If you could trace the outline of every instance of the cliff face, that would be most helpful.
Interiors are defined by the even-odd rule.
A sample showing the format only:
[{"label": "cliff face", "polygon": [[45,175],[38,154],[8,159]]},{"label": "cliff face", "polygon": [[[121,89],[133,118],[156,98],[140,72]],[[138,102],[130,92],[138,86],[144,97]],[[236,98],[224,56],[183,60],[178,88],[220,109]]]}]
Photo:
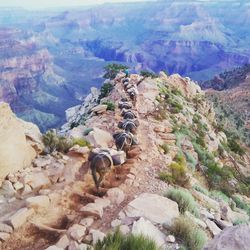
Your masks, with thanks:
[{"label": "cliff face", "polygon": [[36,125],[19,120],[12,112],[8,104],[1,102],[0,105],[0,117],[1,115],[0,128],[0,181],[2,181],[8,174],[17,172],[19,170],[29,166],[34,158],[40,153],[42,152],[43,148],[40,131]]}]

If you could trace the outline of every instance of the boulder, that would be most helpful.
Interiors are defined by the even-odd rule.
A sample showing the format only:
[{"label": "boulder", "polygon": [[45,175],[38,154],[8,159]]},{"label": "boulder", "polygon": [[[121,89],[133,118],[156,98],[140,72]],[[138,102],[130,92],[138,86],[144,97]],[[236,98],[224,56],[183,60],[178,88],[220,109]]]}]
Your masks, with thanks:
[{"label": "boulder", "polygon": [[90,133],[86,136],[85,137],[88,142],[93,146],[96,147],[107,148],[113,144],[113,139],[112,135],[108,132],[100,129],[98,128],[93,128],[93,131],[89,132]]},{"label": "boulder", "polygon": [[40,196],[31,197],[26,199],[26,201],[27,207],[31,207],[36,209],[39,208],[48,208],[50,204],[50,200],[48,196],[44,195],[38,195]]},{"label": "boulder", "polygon": [[13,231],[12,227],[6,224],[2,223],[0,223],[0,232],[3,232],[11,234]]},{"label": "boulder", "polygon": [[143,235],[146,237],[148,237],[155,241],[158,247],[160,248],[164,246],[165,244],[165,235],[156,227],[149,221],[144,219],[145,218],[140,218],[139,220],[134,222],[132,229],[132,234],[137,235]]},{"label": "boulder", "polygon": [[9,233],[1,232],[0,233],[0,241],[5,241],[9,239],[10,238],[10,234]]},{"label": "boulder", "polygon": [[66,234],[64,235],[60,238],[56,244],[57,247],[64,249],[68,248],[67,247],[70,243],[68,236]]},{"label": "boulder", "polygon": [[29,184],[32,188],[33,189],[37,189],[51,184],[49,179],[47,175],[45,173],[41,172],[34,172],[32,173],[31,173],[27,179],[27,183],[26,181],[25,184]]},{"label": "boulder", "polygon": [[123,202],[125,198],[125,194],[124,193],[121,189],[117,188],[112,188],[107,191],[107,197],[111,202],[112,203],[118,205]]},{"label": "boulder", "polygon": [[83,156],[89,153],[90,151],[90,149],[86,146],[82,147],[76,144],[77,145],[75,145],[69,149],[69,152],[75,153]]},{"label": "boulder", "polygon": [[80,221],[80,224],[88,228],[89,227],[93,224],[94,220],[92,217],[88,217],[83,219]]},{"label": "boulder", "polygon": [[116,219],[112,221],[111,224],[112,227],[115,228],[121,225],[122,221],[121,223],[121,220]]},{"label": "boulder", "polygon": [[81,241],[83,238],[86,232],[86,227],[82,225],[76,224],[73,225],[73,226],[68,229],[68,233],[71,237],[73,239],[77,241]]},{"label": "boulder", "polygon": [[221,229],[212,221],[208,219],[205,221],[209,230],[212,234],[214,236],[220,233],[221,231]]},{"label": "boulder", "polygon": [[92,112],[99,114],[101,114],[107,111],[107,107],[109,106],[101,104],[97,106],[93,108],[92,107]]},{"label": "boulder", "polygon": [[20,209],[8,219],[7,218],[7,223],[11,225],[14,229],[16,229],[23,225],[27,220],[34,212],[34,211],[35,210],[26,208],[22,208]]},{"label": "boulder", "polygon": [[204,250],[249,250],[250,242],[250,238],[249,240],[250,234],[250,226],[248,225],[239,225],[237,226],[229,227],[225,229],[205,246]]},{"label": "boulder", "polygon": [[90,232],[91,237],[92,235],[92,243],[93,245],[97,243],[99,239],[100,240],[103,240],[106,235],[102,232],[98,230],[91,229]]},{"label": "boulder", "polygon": [[22,121],[15,116],[12,112],[8,104],[1,102],[0,105],[0,115],[1,119],[0,124],[0,178],[0,182],[9,174],[17,171],[30,165],[33,159],[37,156],[38,152],[40,152],[38,143],[37,145],[35,140],[39,141],[41,136],[40,132],[36,125]]},{"label": "boulder", "polygon": [[53,246],[50,246],[44,250],[64,250],[64,248],[61,248],[55,245],[51,245]]},{"label": "boulder", "polygon": [[170,243],[174,243],[175,241],[175,237],[173,235],[169,235],[166,237],[166,241]]},{"label": "boulder", "polygon": [[13,196],[16,192],[16,191],[13,186],[11,182],[9,180],[5,180],[2,184],[2,186],[0,190],[0,193],[7,196]]},{"label": "boulder", "polygon": [[120,232],[124,235],[128,234],[130,232],[130,228],[126,225],[121,225],[120,227],[119,225]]},{"label": "boulder", "polygon": [[107,207],[109,207],[111,203],[109,199],[105,198],[99,198],[95,199],[95,204],[99,205],[104,209]]},{"label": "boulder", "polygon": [[145,193],[141,193],[137,198],[132,201],[126,206],[124,210],[127,216],[130,217],[143,217],[153,222],[154,223],[166,224],[167,226],[171,226],[175,218],[176,219],[179,215],[178,204],[175,202],[165,197],[155,194]]},{"label": "boulder", "polygon": [[90,203],[80,209],[80,213],[81,211],[84,215],[88,216],[92,216],[98,218],[102,218],[103,214],[103,209],[102,205],[95,203]]}]

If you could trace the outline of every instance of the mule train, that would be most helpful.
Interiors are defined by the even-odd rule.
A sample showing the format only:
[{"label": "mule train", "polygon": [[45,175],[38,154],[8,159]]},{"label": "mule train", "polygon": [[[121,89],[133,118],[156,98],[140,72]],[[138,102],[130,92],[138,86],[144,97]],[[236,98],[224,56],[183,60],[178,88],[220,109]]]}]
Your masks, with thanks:
[{"label": "mule train", "polygon": [[[127,98],[122,98],[117,106],[122,110],[121,115],[125,120],[119,122],[118,127],[124,130],[113,135],[113,136],[117,150],[119,150],[115,152],[119,153],[123,152],[124,156],[124,162],[119,158],[118,162],[114,160],[115,158],[111,153],[112,149],[103,150],[101,149],[97,149],[92,151],[89,157],[90,167],[95,185],[98,193],[102,181],[103,181],[105,174],[110,171],[113,166],[120,165],[124,163],[126,159],[126,155],[133,145],[137,145],[137,142],[134,136],[136,134],[136,130],[139,125],[138,119],[136,120],[137,116],[131,110],[133,105],[129,102]],[[133,103],[136,99],[137,89],[132,87],[126,90]],[[127,86],[129,84],[129,80],[130,79],[126,78],[122,80],[123,84]]]}]

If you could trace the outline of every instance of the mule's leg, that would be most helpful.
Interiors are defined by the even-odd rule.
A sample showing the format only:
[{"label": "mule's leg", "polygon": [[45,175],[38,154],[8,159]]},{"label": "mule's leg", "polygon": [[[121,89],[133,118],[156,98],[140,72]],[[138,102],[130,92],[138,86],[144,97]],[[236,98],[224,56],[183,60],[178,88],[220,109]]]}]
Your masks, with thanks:
[{"label": "mule's leg", "polygon": [[93,167],[92,170],[92,175],[97,191],[98,193],[99,190],[99,186],[98,181],[99,183],[97,176],[96,167]]}]

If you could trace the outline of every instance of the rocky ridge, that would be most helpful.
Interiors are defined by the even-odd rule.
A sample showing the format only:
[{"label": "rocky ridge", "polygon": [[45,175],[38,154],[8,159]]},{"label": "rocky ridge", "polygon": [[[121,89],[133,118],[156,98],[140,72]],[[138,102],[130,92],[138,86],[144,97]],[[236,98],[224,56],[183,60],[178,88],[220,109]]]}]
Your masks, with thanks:
[{"label": "rocky ridge", "polygon": [[[87,249],[87,245],[94,245],[99,239],[103,239],[107,233],[120,226],[121,233],[143,234],[154,239],[158,247],[164,247],[177,250],[183,242],[173,236],[170,229],[183,211],[177,201],[162,194],[178,185],[182,191],[189,192],[195,201],[200,216],[196,216],[185,210],[185,215],[211,238],[224,232],[238,221],[248,221],[249,217],[244,210],[232,206],[220,196],[214,196],[205,189],[209,187],[209,162],[202,160],[199,145],[205,143],[204,152],[215,153],[214,163],[222,169],[227,165],[232,169],[236,168],[244,174],[230,176],[228,188],[233,188],[242,193],[238,186],[243,176],[249,177],[249,165],[246,161],[247,156],[240,157],[227,150],[218,153],[221,143],[226,143],[226,135],[220,131],[216,131],[212,124],[216,122],[212,106],[205,100],[204,93],[197,85],[188,78],[183,78],[178,75],[168,76],[161,72],[158,79],[147,78],[141,82],[142,77],[138,75],[129,75],[131,87],[136,86],[138,94],[132,110],[136,113],[139,123],[136,136],[139,144],[127,152],[126,162],[110,171],[106,176],[101,189],[102,193],[101,197],[97,196],[89,169],[88,156],[90,148],[74,145],[67,154],[56,152],[50,154],[37,156],[29,167],[7,175],[0,190],[0,231],[1,249],[78,249]],[[92,147],[116,150],[112,135],[119,130],[117,125],[122,118],[119,108],[110,111],[104,102],[111,101],[117,107],[121,99],[128,96],[123,85],[124,74],[118,74],[114,80],[109,81],[113,86],[111,92],[98,103],[99,91],[93,88],[83,104],[66,111],[68,121],[59,133],[68,137],[88,140]],[[187,186],[174,179],[173,163],[178,163],[179,153],[182,152],[187,166],[184,178]],[[250,198],[241,194],[236,195],[248,205]],[[196,127],[200,131],[205,129],[199,140],[192,137],[197,136]],[[249,226],[238,226],[247,234]],[[209,189],[218,189],[222,187],[216,182],[212,182],[218,186]],[[173,177],[164,181],[163,175]]]}]

